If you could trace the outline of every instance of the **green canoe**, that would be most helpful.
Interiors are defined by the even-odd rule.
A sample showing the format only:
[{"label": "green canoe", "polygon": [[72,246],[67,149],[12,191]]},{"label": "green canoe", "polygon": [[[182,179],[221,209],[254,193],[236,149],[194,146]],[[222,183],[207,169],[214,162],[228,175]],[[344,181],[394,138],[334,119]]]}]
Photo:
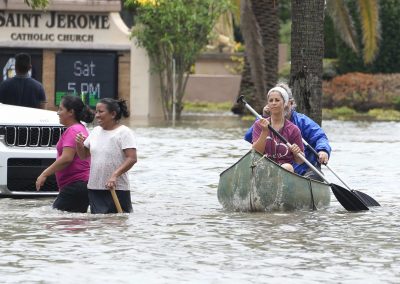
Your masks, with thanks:
[{"label": "green canoe", "polygon": [[319,208],[329,206],[330,202],[330,189],[328,185],[287,171],[271,160],[259,154],[258,152],[251,150],[237,162],[226,170],[221,173],[218,188],[218,200],[226,210],[241,211],[252,211],[295,210]]}]

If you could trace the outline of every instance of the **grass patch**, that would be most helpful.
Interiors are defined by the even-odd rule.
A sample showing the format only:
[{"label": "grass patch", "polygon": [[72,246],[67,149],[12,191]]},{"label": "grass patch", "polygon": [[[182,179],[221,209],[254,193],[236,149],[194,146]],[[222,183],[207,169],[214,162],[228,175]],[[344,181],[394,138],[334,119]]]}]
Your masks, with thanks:
[{"label": "grass patch", "polygon": [[346,107],[339,107],[341,108],[327,109],[323,109],[322,115],[323,117],[323,119],[331,119],[346,120],[352,118],[356,113],[356,111],[350,108]]},{"label": "grass patch", "polygon": [[[323,109],[322,114],[323,120],[330,120],[334,119],[341,120],[351,120],[360,121],[364,120],[369,121],[400,121],[400,111],[395,110],[391,109],[372,109],[365,113],[356,112],[354,109],[347,107],[338,107],[340,108],[327,109]],[[232,102],[215,103],[205,102],[184,102],[184,112],[197,112],[201,113],[230,112],[233,104]],[[242,117],[242,120],[247,121],[252,121],[256,118],[254,116],[249,114]]]},{"label": "grass patch", "polygon": [[379,121],[400,121],[400,111],[383,109],[372,109],[365,113],[361,113],[357,112],[353,109],[346,107],[339,107],[341,108],[327,109],[323,109],[323,114],[322,112],[323,119],[327,120],[331,119],[344,120],[358,120]]},{"label": "grass patch", "polygon": [[368,111],[368,115],[373,116],[377,119],[376,120],[395,121],[400,121],[400,111],[394,110],[393,110],[374,109]]},{"label": "grass patch", "polygon": [[184,102],[184,106],[183,110],[187,112],[225,112],[230,111],[234,103],[230,102],[217,103],[203,102]]}]

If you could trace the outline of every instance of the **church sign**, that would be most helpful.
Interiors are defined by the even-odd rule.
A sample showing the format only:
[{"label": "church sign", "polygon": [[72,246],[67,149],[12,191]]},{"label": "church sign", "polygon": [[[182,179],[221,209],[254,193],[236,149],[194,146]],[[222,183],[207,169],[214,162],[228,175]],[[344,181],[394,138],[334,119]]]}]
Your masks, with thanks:
[{"label": "church sign", "polygon": [[43,13],[33,12],[24,12],[0,11],[0,45],[11,47],[25,47],[28,42],[30,47],[47,48],[75,48],[105,49],[130,50],[129,32],[117,13],[80,13],[50,12]]}]

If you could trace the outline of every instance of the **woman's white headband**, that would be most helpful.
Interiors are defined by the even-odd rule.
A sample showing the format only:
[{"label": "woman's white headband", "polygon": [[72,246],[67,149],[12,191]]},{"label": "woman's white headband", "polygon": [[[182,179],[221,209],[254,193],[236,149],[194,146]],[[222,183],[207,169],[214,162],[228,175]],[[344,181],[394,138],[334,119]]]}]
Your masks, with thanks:
[{"label": "woman's white headband", "polygon": [[286,105],[289,101],[289,96],[287,92],[284,88],[280,87],[272,87],[274,88],[270,89],[267,95],[267,99],[268,97],[269,96],[271,92],[275,91],[279,92],[282,96],[284,100],[285,104]]}]

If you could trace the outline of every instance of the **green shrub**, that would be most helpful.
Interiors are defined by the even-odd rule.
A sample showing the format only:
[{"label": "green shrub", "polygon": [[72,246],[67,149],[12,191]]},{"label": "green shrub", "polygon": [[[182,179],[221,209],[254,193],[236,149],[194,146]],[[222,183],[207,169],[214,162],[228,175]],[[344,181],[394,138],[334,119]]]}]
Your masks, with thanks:
[{"label": "green shrub", "polygon": [[291,66],[289,62],[286,62],[283,67],[279,70],[278,77],[279,77],[279,81],[285,81],[289,82],[290,78],[290,72]]},{"label": "green shrub", "polygon": [[394,108],[399,111],[400,111],[400,96],[396,96],[398,97],[394,98]]},{"label": "green shrub", "polygon": [[323,80],[330,80],[337,76],[337,66],[338,60],[336,59],[324,59],[323,62],[323,74],[322,76]]},{"label": "green shrub", "polygon": [[285,44],[287,44],[287,57],[289,61],[291,57],[291,21],[287,21],[289,22],[281,23],[279,32],[280,34],[280,43]]},{"label": "green shrub", "polygon": [[399,81],[400,83],[400,74],[376,74],[354,73],[348,73],[348,74],[337,76],[331,80],[323,82],[323,92],[322,101],[323,107],[328,108],[341,107],[346,106],[354,109],[357,111],[366,112],[371,109],[376,108],[380,108],[393,109],[399,100],[400,94]]}]

